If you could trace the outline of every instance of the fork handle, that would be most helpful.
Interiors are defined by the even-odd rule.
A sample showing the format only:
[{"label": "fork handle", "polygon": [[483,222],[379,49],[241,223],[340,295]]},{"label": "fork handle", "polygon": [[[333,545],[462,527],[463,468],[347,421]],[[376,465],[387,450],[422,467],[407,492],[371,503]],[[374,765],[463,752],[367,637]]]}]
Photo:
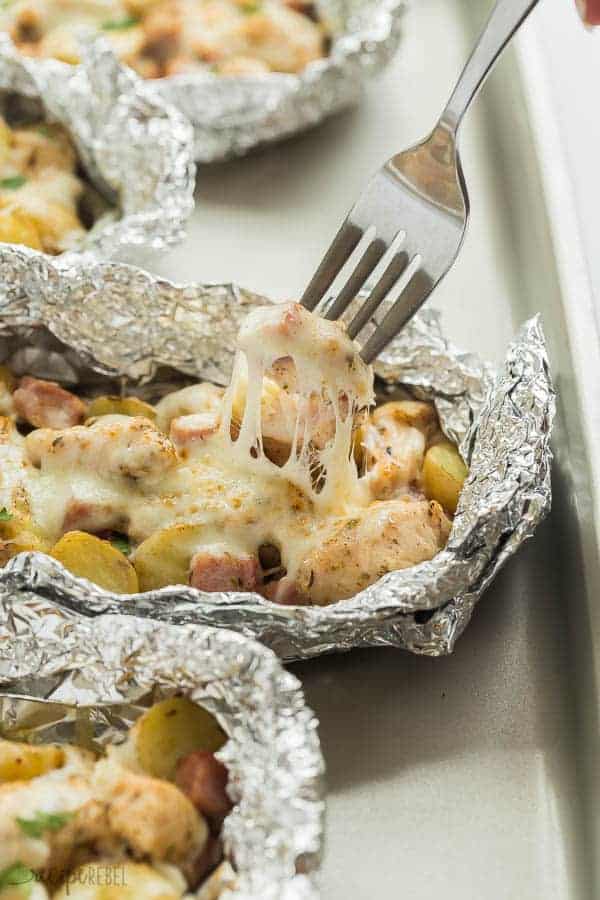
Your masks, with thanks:
[{"label": "fork handle", "polygon": [[524,20],[536,5],[539,0],[497,0],[490,16],[464,68],[456,86],[441,117],[441,121],[455,132],[458,128],[464,115],[502,51]]}]

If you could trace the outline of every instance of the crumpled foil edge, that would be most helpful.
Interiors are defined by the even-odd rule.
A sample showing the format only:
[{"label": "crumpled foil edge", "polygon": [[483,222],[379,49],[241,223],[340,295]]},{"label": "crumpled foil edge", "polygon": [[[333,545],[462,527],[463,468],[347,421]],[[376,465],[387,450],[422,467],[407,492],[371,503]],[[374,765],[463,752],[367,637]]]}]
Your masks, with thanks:
[{"label": "crumpled foil edge", "polygon": [[[497,375],[474,355],[461,353],[444,339],[433,311],[415,316],[375,367],[385,383],[401,385],[435,402],[444,431],[460,445],[470,470],[446,548],[430,561],[387,575],[352,598],[324,607],[280,607],[252,593],[205,594],[192,588],[170,588],[122,598],[73,577],[51,558],[34,554],[18,555],[0,574],[0,584],[10,591],[27,588],[84,615],[125,612],[178,623],[194,622],[231,628],[261,640],[288,661],[358,646],[389,645],[428,655],[449,654],[469,621],[473,607],[497,571],[533,531],[549,509],[551,500],[550,469],[552,456],[549,443],[556,406],[540,318],[527,322],[509,347],[504,367]],[[12,348],[24,334],[35,344],[41,332],[49,332],[63,342],[56,353],[78,382],[76,354],[96,371],[139,384],[148,383],[167,364],[193,378],[226,383],[231,369],[235,334],[247,311],[269,301],[231,285],[175,285],[138,270],[113,264],[100,264],[70,279],[61,277],[49,292],[46,284],[32,281],[26,297],[8,303],[1,311],[0,334]]]},{"label": "crumpled foil edge", "polygon": [[[32,257],[50,260],[54,266],[65,268],[89,263],[90,259],[109,257],[142,261],[145,254],[166,248],[185,239],[185,225],[194,207],[195,166],[193,160],[193,135],[191,126],[180,112],[160,99],[154,90],[127,68],[119,64],[105,40],[85,41],[82,65],[72,66],[53,60],[27,58],[19,54],[5,34],[0,36],[0,90],[41,101],[47,118],[63,125],[71,137],[90,179],[105,195],[113,197],[119,206],[102,217],[89,232],[78,248],[53,257],[31,250]],[[0,244],[0,264],[15,251],[14,245]]]},{"label": "crumpled foil edge", "polygon": [[156,80],[154,84],[161,97],[178,107],[193,124],[195,132],[196,160],[203,162],[213,162],[244,155],[255,146],[278,140],[314,126],[327,117],[356,103],[366,80],[383,69],[392,59],[400,43],[407,0],[373,0],[366,4],[361,0],[321,0],[319,6],[326,18],[336,21],[343,17],[350,24],[334,38],[329,55],[310,64],[298,75],[271,73],[265,76],[237,78],[206,74],[179,75]]},{"label": "crumpled foil edge", "polygon": [[[4,732],[15,728],[23,711],[22,697],[61,704],[100,708],[95,723],[98,743],[108,743],[134,720],[120,705],[143,707],[178,691],[214,713],[230,737],[218,755],[230,771],[229,792],[236,805],[225,821],[223,831],[226,857],[235,860],[236,884],[219,896],[233,900],[317,900],[316,876],[321,850],[324,808],[322,796],[324,764],[319,743],[316,718],[305,703],[300,682],[282,667],[272,651],[233,632],[193,625],[180,627],[124,615],[98,617],[92,622],[24,591],[9,592],[0,588],[0,705]],[[36,740],[53,740],[60,734],[53,723]]]}]

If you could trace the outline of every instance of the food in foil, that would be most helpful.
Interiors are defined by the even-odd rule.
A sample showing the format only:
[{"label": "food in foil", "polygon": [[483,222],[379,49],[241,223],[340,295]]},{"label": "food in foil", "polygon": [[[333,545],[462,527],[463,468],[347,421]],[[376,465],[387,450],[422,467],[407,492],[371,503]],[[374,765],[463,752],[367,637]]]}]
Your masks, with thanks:
[{"label": "food in foil", "polygon": [[266,648],[230,631],[192,626],[177,627],[127,616],[106,616],[91,621],[39,597],[0,593],[0,896],[9,900],[76,897],[80,900],[139,900],[143,897],[248,900],[313,900],[322,833],[322,760],[314,715],[306,706],[299,683]]},{"label": "food in foil", "polygon": [[0,115],[0,241],[23,245],[53,255],[77,248],[93,219],[106,210],[106,204],[101,195],[79,174],[77,153],[64,128],[41,121],[11,125]]},{"label": "food in foil", "polygon": [[[458,448],[469,473],[459,493],[464,470],[454,455],[451,462],[443,445],[429,456],[435,466],[423,466],[423,490],[437,482],[437,499],[452,527],[445,546],[427,560],[389,572],[353,596],[337,603],[286,606],[249,591],[210,592],[183,584],[134,594],[109,591],[71,574],[60,562],[43,553],[18,553],[0,570],[0,590],[12,595],[57,598],[71,610],[91,616],[111,612],[167,621],[221,626],[255,636],[289,660],[365,645],[404,647],[414,652],[434,655],[451,652],[470,619],[478,601],[498,570],[533,532],[550,507],[551,432],[554,414],[554,395],[540,318],[528,320],[508,347],[504,363],[497,372],[474,355],[462,353],[444,338],[437,315],[428,309],[414,317],[374,364],[379,401],[410,400],[433,404],[445,439]],[[174,284],[132,267],[113,263],[74,266],[68,273],[45,257],[43,266],[32,268],[26,250],[13,248],[4,260],[8,281],[19,281],[20,291],[7,292],[0,324],[0,360],[18,375],[61,383],[76,399],[103,396],[99,410],[110,408],[111,398],[133,397],[154,407],[167,392],[205,380],[224,387],[231,381],[236,335],[248,314],[269,301],[234,285]],[[456,495],[459,501],[453,517],[450,512]],[[344,424],[344,402],[337,403]],[[114,532],[94,536],[114,539]]]},{"label": "food in foil", "polygon": [[[21,55],[5,36],[0,35],[0,109],[6,121],[0,128],[0,241],[57,256],[56,264],[70,266],[78,256],[126,256],[130,262],[137,252],[162,249],[183,238],[183,226],[193,207],[194,175],[192,133],[189,123],[176,110],[160,101],[148,85],[119,63],[107,46],[88,46],[82,66],[72,67],[53,60],[33,60]],[[11,282],[4,263],[12,251],[6,245],[0,246],[3,287],[21,291],[24,278]],[[30,253],[30,270],[41,263],[41,258]]]},{"label": "food in foil", "polygon": [[[0,738],[0,897],[7,888],[30,885],[38,898],[106,898],[106,887],[112,887],[114,896],[159,897],[168,900],[191,896],[222,861],[222,848],[219,837],[224,818],[233,808],[227,792],[228,772],[215,755],[227,738],[212,715],[184,696],[175,696],[156,703],[136,721],[121,744],[109,744],[101,754],[85,747],[67,744],[34,744]],[[104,884],[90,892],[90,878],[102,871]]]},{"label": "food in foil", "polygon": [[434,406],[425,400],[393,399],[370,411],[375,399],[372,369],[361,360],[358,345],[347,336],[344,326],[312,314],[296,303],[258,308],[242,323],[231,383],[226,390],[204,381],[167,394],[153,405],[137,397],[101,395],[85,400],[54,382],[25,375],[17,383],[7,371],[2,375],[0,464],[6,474],[0,486],[0,558],[5,562],[23,549],[48,552],[74,574],[120,595],[177,585],[190,585],[204,592],[253,591],[276,603],[321,606],[350,598],[385,575],[432,559],[446,544],[467,468],[454,444],[443,435]]},{"label": "food in foil", "polygon": [[296,73],[326,54],[326,30],[315,4],[306,0],[77,0],[16,0],[4,6],[0,14],[0,29],[7,31],[21,51],[32,56],[51,57],[73,64],[80,61],[79,32],[84,27],[107,38],[120,59],[147,79],[199,71],[234,76],[250,76],[271,72]]}]

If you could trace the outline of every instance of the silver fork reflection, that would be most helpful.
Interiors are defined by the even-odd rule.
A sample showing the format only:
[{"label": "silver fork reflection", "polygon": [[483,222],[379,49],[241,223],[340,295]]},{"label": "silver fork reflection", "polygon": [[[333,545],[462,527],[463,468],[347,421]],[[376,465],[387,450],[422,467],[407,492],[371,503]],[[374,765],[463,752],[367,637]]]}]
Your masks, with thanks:
[{"label": "silver fork reflection", "polygon": [[[311,311],[326,301],[325,316],[331,320],[342,317],[354,299],[363,292],[362,303],[350,319],[347,326],[350,337],[357,338],[369,322],[375,321],[375,328],[362,345],[361,356],[370,363],[387,345],[424,302],[454,263],[462,244],[469,216],[469,198],[457,146],[458,130],[464,115],[503,49],[539,0],[498,0],[447,104],[431,135],[421,143],[392,157],[377,173],[350,212],[305,291],[301,303]],[[334,282],[340,285],[339,293],[330,294]]]}]

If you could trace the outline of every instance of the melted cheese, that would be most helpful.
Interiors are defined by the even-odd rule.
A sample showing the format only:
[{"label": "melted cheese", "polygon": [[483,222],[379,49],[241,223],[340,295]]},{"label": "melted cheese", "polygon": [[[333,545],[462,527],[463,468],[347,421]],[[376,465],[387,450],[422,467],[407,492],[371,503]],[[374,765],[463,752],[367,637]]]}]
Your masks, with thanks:
[{"label": "melted cheese", "polygon": [[271,71],[299,72],[311,62],[325,55],[324,27],[282,0],[195,0],[15,0],[0,10],[0,29],[8,31],[21,51],[34,56],[54,57],[73,64],[79,61],[78,33],[82,28],[102,33],[112,44],[119,57],[144,77],[158,77],[201,69],[236,76],[255,75]]},{"label": "melted cheese", "polygon": [[[159,422],[170,429],[175,445],[148,420],[118,415],[102,416],[90,424],[57,431],[38,429],[24,439],[8,429],[1,452],[0,503],[12,510],[18,497],[26,497],[31,518],[50,546],[65,530],[125,531],[134,545],[179,522],[195,526],[177,535],[179,555],[191,561],[198,550],[256,558],[259,546],[270,543],[279,546],[288,581],[301,580],[304,596],[310,596],[312,581],[322,573],[331,600],[351,594],[346,582],[336,595],[332,558],[354,552],[346,523],[360,523],[361,565],[356,575],[356,590],[383,574],[375,529],[377,500],[389,501],[381,505],[379,526],[389,535],[389,567],[409,565],[431,557],[445,542],[447,519],[432,515],[418,484],[426,441],[424,433],[404,421],[395,428],[393,418],[363,426],[364,444],[376,461],[366,478],[358,474],[354,450],[357,426],[373,402],[373,374],[340,324],[326,321],[293,304],[253,311],[242,328],[231,383],[225,394],[208,386],[195,386],[165,397],[157,407]],[[396,516],[393,503],[408,501],[413,505]],[[315,586],[314,595],[325,603],[326,590]],[[327,561],[318,548],[327,533]]]}]

